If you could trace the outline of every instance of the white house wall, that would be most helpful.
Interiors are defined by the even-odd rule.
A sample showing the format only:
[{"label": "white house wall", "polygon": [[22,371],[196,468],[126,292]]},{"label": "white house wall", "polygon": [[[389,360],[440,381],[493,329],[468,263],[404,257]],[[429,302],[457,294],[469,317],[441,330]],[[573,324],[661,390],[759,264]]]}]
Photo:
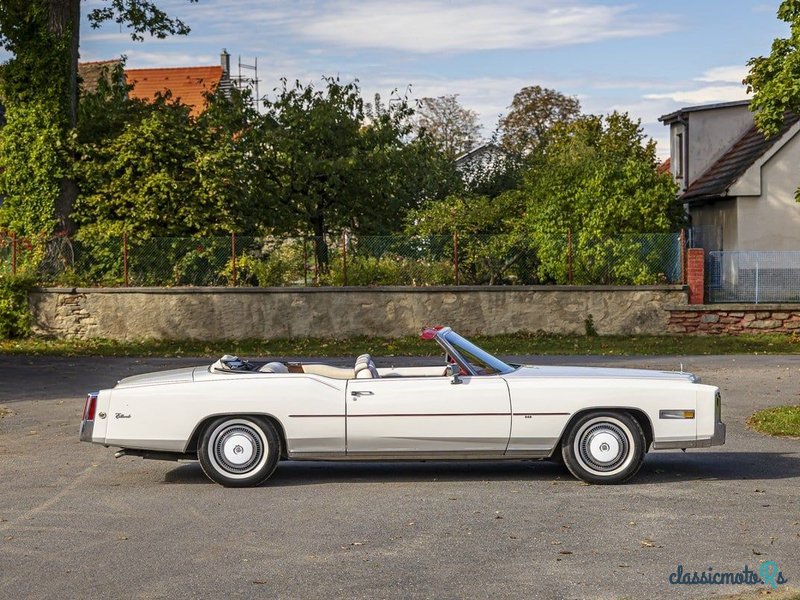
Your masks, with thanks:
[{"label": "white house wall", "polygon": [[689,114],[688,173],[688,183],[694,181],[718,160],[753,124],[753,116],[746,105],[708,110],[700,110]]},{"label": "white house wall", "polygon": [[[795,193],[800,184],[800,135],[795,135],[773,156],[761,168],[761,196],[739,197],[736,201],[738,209],[738,232],[735,250],[800,250],[800,203],[795,201]],[[726,238],[724,246],[728,246]]]}]

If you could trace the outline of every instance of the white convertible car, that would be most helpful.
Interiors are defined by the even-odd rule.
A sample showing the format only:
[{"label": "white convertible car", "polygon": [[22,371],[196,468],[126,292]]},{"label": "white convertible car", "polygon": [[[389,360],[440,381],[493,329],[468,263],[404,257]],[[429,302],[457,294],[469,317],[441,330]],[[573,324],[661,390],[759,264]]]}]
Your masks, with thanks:
[{"label": "white convertible car", "polygon": [[648,449],[683,449],[724,444],[726,429],[721,420],[721,399],[718,387],[703,385],[690,373],[623,369],[526,366],[504,363],[446,327],[424,328],[422,338],[440,345],[444,355],[442,365],[378,369],[369,355],[360,355],[351,369],[315,363],[252,363],[227,355],[211,365],[134,376],[122,380],[113,388],[89,394],[82,417],[80,440],[122,448],[115,454],[161,459],[198,459],[208,477],[224,486],[258,486],[271,476],[280,460],[561,459],[575,476],[590,483],[622,483],[637,473]]}]

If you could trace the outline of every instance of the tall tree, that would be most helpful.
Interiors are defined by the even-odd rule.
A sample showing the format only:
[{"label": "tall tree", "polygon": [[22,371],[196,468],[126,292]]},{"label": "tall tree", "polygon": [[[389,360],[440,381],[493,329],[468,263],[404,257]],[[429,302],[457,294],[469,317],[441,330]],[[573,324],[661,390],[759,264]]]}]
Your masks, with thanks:
[{"label": "tall tree", "polygon": [[342,83],[337,79],[325,77],[323,89],[297,82],[290,86],[285,80],[275,99],[267,101],[264,125],[263,164],[272,171],[269,177],[271,184],[265,195],[277,200],[274,212],[275,225],[281,230],[303,235],[309,232],[316,238],[316,259],[324,269],[328,261],[325,235],[349,227],[361,233],[381,233],[398,228],[403,215],[409,208],[419,205],[424,197],[441,193],[437,188],[448,181],[448,167],[438,158],[426,136],[407,142],[413,111],[405,99],[399,98],[385,105],[377,100],[370,108],[363,102],[357,82]]},{"label": "tall tree", "polygon": [[[530,157],[530,169],[519,192],[510,192],[526,210],[520,222],[524,233],[536,238],[541,262],[540,273],[544,280],[565,281],[567,264],[564,260],[568,231],[573,231],[576,282],[595,283],[644,283],[657,281],[651,262],[643,259],[643,248],[638,234],[672,231],[681,221],[681,206],[675,202],[676,187],[669,174],[658,174],[656,168],[655,142],[644,135],[640,122],[631,120],[628,115],[615,112],[605,117],[585,115],[569,123],[556,124]],[[663,257],[664,252],[655,252],[655,258]]]},{"label": "tall tree", "polygon": [[529,153],[539,144],[546,133],[553,125],[572,121],[580,115],[580,104],[577,98],[565,95],[555,90],[535,85],[523,88],[515,94],[507,114],[500,119],[498,126],[501,136],[501,144],[508,151],[521,156]]},{"label": "tall tree", "polygon": [[[14,56],[2,68],[0,91],[4,105],[20,107],[19,115],[37,112],[41,118],[27,124],[34,126],[38,123],[45,130],[58,132],[56,146],[60,147],[60,159],[49,176],[58,179],[58,194],[52,201],[55,217],[63,229],[72,231],[71,215],[77,192],[70,165],[74,157],[65,151],[69,130],[76,126],[78,110],[78,83],[77,72],[80,32],[80,0],[4,0],[0,5],[0,45]],[[133,39],[142,39],[145,33],[162,38],[171,34],[186,34],[190,29],[181,21],[170,17],[149,0],[105,0],[88,14],[92,27],[98,27],[105,21],[111,20],[130,28]],[[12,198],[12,205],[22,209],[24,194],[13,187],[2,190]],[[29,169],[31,165],[21,164],[16,168]]]},{"label": "tall tree", "polygon": [[458,100],[458,95],[454,94],[435,97],[425,97],[418,101],[416,113],[416,130],[429,136],[445,155],[452,160],[474,148],[480,140],[480,133],[481,127],[478,121],[478,114],[473,110],[463,107]]},{"label": "tall tree", "polygon": [[752,95],[751,108],[755,114],[755,121],[760,130],[767,135],[773,135],[781,129],[787,111],[800,112],[800,0],[783,0],[777,12],[777,17],[790,25],[790,34],[789,38],[778,38],[773,41],[770,55],[766,57],[761,56],[752,58],[748,62],[750,70],[744,81]]}]

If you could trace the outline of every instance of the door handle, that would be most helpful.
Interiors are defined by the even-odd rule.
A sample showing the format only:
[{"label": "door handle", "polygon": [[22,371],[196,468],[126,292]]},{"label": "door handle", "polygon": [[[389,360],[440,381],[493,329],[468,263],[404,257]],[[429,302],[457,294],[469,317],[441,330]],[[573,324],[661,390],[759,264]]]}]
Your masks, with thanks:
[{"label": "door handle", "polygon": [[371,391],[351,391],[351,396],[371,396],[375,394]]}]

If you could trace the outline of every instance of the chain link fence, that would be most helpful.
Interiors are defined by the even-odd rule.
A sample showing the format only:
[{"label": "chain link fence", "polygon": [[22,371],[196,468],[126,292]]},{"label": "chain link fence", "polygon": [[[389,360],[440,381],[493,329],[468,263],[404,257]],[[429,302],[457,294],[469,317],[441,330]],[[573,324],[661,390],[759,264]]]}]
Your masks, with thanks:
[{"label": "chain link fence", "polygon": [[303,238],[251,237],[236,236],[193,238],[138,238],[132,235],[90,241],[61,238],[26,240],[0,235],[0,273],[24,272],[34,276],[44,285],[93,286],[273,286],[468,285],[588,284],[635,285],[683,282],[683,235],[679,233],[634,234],[605,238],[568,232],[536,236],[501,235],[365,236],[347,235]]},{"label": "chain link fence", "polygon": [[707,276],[707,298],[710,303],[773,303],[800,302],[800,251],[712,251],[707,254],[706,266]]}]

